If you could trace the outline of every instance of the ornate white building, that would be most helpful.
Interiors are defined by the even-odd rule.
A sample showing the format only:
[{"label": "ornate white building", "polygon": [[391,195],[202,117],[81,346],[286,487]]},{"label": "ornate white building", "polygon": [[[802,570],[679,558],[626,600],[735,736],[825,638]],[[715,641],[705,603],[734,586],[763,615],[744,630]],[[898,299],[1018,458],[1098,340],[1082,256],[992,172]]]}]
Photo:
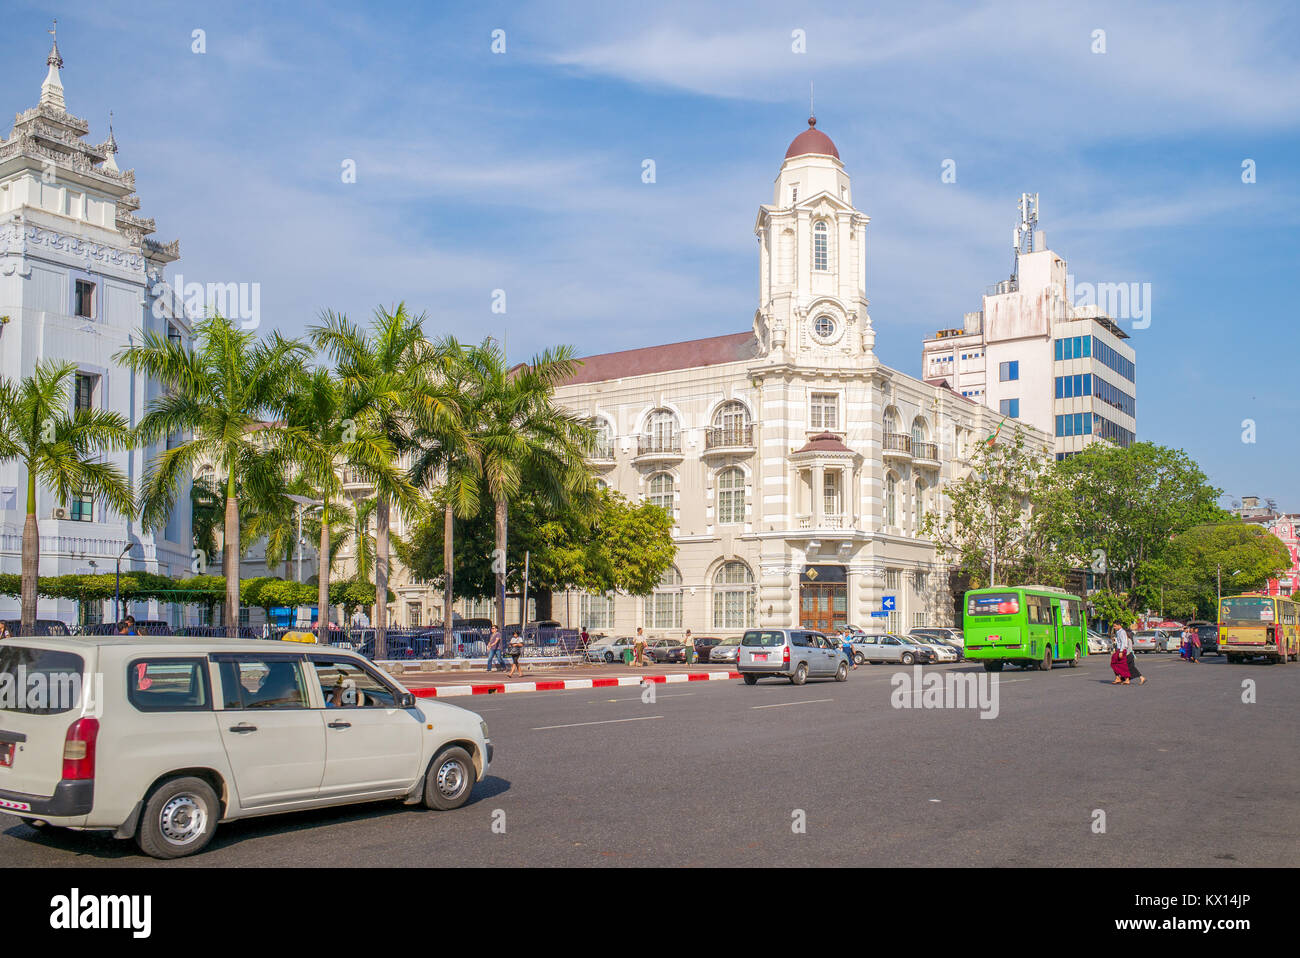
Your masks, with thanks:
[{"label": "ornate white building", "polygon": [[[135,215],[140,206],[132,171],[118,169],[112,129],[104,143],[88,143],[89,124],[67,112],[60,72],[63,63],[56,43],[52,46],[38,105],[17,115],[10,135],[0,143],[0,374],[15,381],[29,374],[40,360],[65,361],[77,366],[73,406],[119,411],[134,427],[159,391],[158,382],[136,377],[112,358],[122,349],[138,341],[147,329],[188,342],[191,329],[182,306],[160,282],[164,267],[179,257],[179,244],[151,241],[155,221]],[[90,498],[59,501],[50,489],[37,489],[42,575],[113,572],[118,556],[129,547],[121,567],[181,576],[190,574],[192,545],[188,486],[177,491],[179,506],[164,529],[147,529]],[[0,464],[0,572],[20,572],[22,528],[26,512],[26,474],[18,464]],[[115,453],[110,456],[137,488],[157,447]],[[75,621],[79,611],[73,602],[40,600],[39,617]],[[0,596],[0,618],[17,618],[18,600]],[[158,615],[141,605],[133,609],[137,617]],[[91,609],[92,620],[105,610]]]},{"label": "ornate white building", "polygon": [[[937,562],[933,544],[920,534],[924,514],[945,508],[943,485],[960,475],[972,445],[992,434],[1002,417],[945,386],[927,383],[879,364],[865,286],[865,232],[870,218],[853,205],[851,183],[834,143],[809,120],[809,128],[793,140],[781,166],[771,203],[760,206],[755,227],[759,250],[759,299],[751,330],[706,339],[588,357],[579,372],[556,393],[562,405],[595,421],[603,439],[595,464],[608,484],[635,501],[650,500],[670,512],[678,551],[676,563],[652,597],[556,595],[555,617],[595,630],[626,635],[640,625],[656,635],[727,634],[752,626],[886,626],[893,629],[952,624],[946,566]],[[1047,449],[1051,437],[1030,428],[1029,443]]]}]

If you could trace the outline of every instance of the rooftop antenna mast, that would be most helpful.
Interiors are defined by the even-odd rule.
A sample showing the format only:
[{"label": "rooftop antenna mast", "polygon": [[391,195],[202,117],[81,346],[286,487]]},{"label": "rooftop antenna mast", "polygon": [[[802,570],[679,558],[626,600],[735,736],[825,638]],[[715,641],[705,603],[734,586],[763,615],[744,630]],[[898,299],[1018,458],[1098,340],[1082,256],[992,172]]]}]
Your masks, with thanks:
[{"label": "rooftop antenna mast", "polygon": [[1019,222],[1013,233],[1013,247],[1014,251],[1012,279],[1018,279],[1018,261],[1020,255],[1034,251],[1034,235],[1037,230],[1039,206],[1038,194],[1022,193],[1019,204]]}]

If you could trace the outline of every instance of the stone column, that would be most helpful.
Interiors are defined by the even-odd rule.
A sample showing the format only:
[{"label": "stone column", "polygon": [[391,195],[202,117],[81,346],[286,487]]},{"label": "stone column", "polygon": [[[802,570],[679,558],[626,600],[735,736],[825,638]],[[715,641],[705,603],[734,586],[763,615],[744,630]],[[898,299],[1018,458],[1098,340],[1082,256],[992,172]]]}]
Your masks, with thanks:
[{"label": "stone column", "polygon": [[821,528],[823,522],[824,504],[824,465],[817,461],[812,468],[812,492],[813,498],[812,507],[812,528],[817,529]]}]

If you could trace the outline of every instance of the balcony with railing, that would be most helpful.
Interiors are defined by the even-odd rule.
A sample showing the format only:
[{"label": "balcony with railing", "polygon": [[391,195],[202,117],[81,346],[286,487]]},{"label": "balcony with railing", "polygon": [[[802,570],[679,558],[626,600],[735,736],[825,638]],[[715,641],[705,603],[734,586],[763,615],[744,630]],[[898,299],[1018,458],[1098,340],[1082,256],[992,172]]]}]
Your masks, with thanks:
[{"label": "balcony with railing", "polygon": [[614,445],[611,440],[597,441],[589,457],[590,463],[598,469],[607,470],[615,465],[615,454]]},{"label": "balcony with railing", "polygon": [[912,459],[912,439],[910,435],[899,433],[885,433],[883,439],[883,457],[907,460]]},{"label": "balcony with railing", "polygon": [[655,434],[638,436],[636,462],[679,460],[683,458],[681,438],[681,434],[676,432],[671,434]]},{"label": "balcony with railing", "polygon": [[931,467],[940,467],[937,444],[932,442],[913,440],[911,444],[913,456],[916,464]]},{"label": "balcony with railing", "polygon": [[828,514],[822,514],[820,520],[811,515],[799,515],[795,516],[797,525],[800,530],[848,530],[852,525],[849,517],[843,514]]},{"label": "balcony with railing", "polygon": [[707,428],[705,436],[705,455],[736,454],[734,453],[751,454],[755,452],[754,437],[754,428],[752,424],[716,426]]}]

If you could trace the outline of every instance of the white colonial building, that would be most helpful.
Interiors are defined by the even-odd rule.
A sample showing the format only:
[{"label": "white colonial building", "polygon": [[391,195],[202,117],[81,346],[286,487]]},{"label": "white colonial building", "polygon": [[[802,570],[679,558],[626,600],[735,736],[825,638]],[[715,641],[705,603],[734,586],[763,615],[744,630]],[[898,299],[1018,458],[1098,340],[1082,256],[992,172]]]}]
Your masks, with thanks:
[{"label": "white colonial building", "polygon": [[[134,427],[160,389],[157,382],[135,377],[113,357],[150,330],[188,343],[191,329],[183,308],[160,283],[164,267],[179,258],[178,242],[162,244],[149,239],[155,222],[135,215],[140,206],[132,171],[117,168],[114,134],[99,144],[88,142],[89,124],[67,112],[60,73],[63,63],[56,43],[51,50],[38,105],[17,115],[10,135],[0,143],[0,375],[15,381],[30,374],[39,360],[70,362],[77,368],[72,406],[117,411]],[[111,573],[123,551],[122,567],[179,576],[191,574],[191,526],[188,485],[177,492],[180,505],[164,528],[146,529],[89,497],[60,501],[49,488],[36,490],[42,576],[76,573]],[[0,571],[19,573],[27,477],[19,464],[0,464]],[[157,448],[139,448],[110,455],[137,488]],[[38,616],[74,622],[81,611],[94,621],[105,609],[78,610],[73,602],[40,600]],[[18,600],[0,596],[0,618],[18,618]],[[155,617],[159,612],[140,605],[132,610],[138,617]]]},{"label": "white colonial building", "polygon": [[[751,328],[728,335],[589,357],[556,396],[564,406],[595,421],[602,438],[595,464],[606,483],[635,501],[650,500],[670,513],[679,554],[653,596],[555,596],[554,615],[568,624],[623,635],[642,625],[654,635],[725,634],[755,626],[887,626],[893,629],[952,624],[947,569],[920,530],[926,513],[945,510],[944,484],[960,475],[972,445],[992,434],[1000,418],[983,404],[879,364],[865,289],[865,232],[870,218],[854,206],[850,180],[833,142],[810,122],[785,153],[771,203],[760,206],[755,228],[759,257],[759,300]],[[1049,436],[1030,428],[1030,444],[1047,449]]]}]

